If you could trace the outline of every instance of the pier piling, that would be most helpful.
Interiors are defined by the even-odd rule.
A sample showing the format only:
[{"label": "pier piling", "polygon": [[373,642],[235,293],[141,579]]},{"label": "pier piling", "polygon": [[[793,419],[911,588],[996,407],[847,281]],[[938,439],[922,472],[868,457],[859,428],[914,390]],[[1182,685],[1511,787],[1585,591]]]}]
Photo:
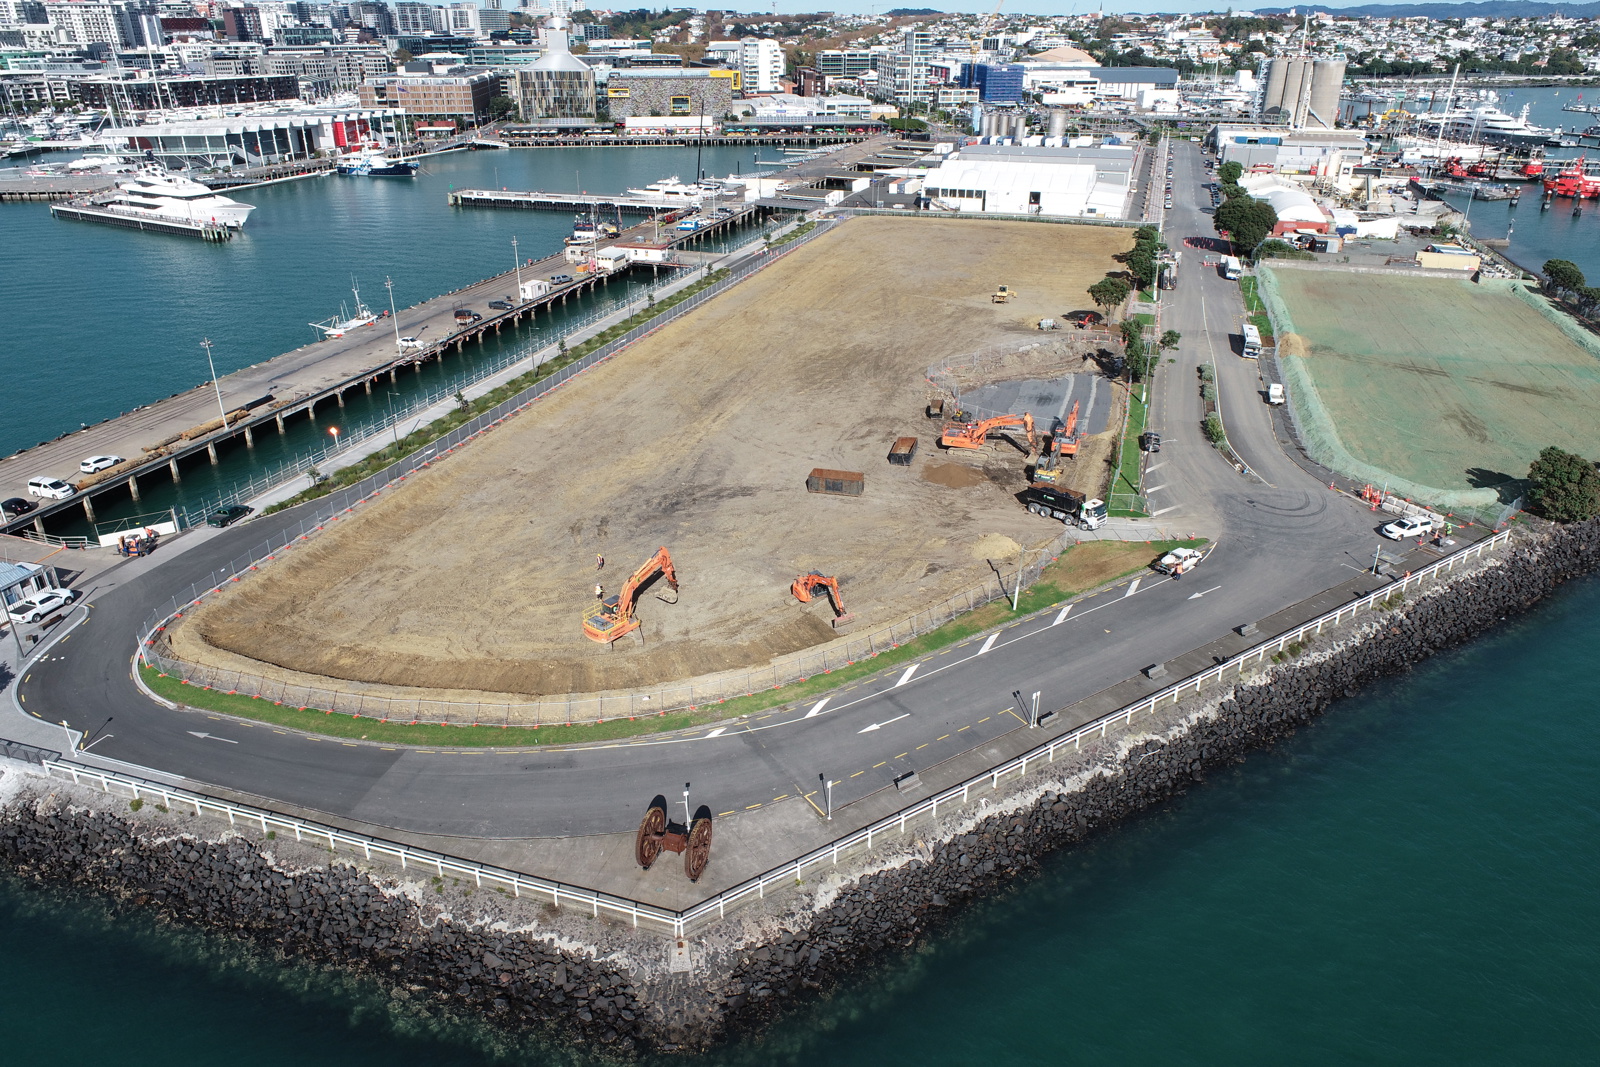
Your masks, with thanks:
[{"label": "pier piling", "polygon": [[127,480],[127,485],[130,492],[131,499],[135,502],[139,502],[141,498],[137,478],[136,476],[130,476]]}]

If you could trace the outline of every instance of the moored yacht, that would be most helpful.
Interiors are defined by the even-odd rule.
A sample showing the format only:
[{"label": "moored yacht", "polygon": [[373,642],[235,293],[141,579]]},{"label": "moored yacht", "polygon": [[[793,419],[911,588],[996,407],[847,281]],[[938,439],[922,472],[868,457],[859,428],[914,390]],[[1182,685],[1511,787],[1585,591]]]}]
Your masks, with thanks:
[{"label": "moored yacht", "polygon": [[241,228],[255,207],[218,194],[203,184],[156,168],[147,168],[128,180],[119,183],[113,191],[51,205],[52,213],[59,217],[101,222],[133,228],[194,235],[222,241]]}]

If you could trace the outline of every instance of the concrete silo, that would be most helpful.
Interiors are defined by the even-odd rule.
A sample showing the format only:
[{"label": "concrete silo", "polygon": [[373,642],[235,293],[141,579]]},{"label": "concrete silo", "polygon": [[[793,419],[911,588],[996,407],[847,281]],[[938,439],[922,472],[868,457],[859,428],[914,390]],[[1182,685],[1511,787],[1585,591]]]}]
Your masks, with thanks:
[{"label": "concrete silo", "polygon": [[1069,123],[1069,113],[1062,109],[1053,109],[1048,112],[1047,137],[1060,138],[1065,136]]},{"label": "concrete silo", "polygon": [[1340,95],[1347,61],[1342,57],[1316,60],[1313,65],[1313,72],[1307,112],[1301,125],[1309,127],[1334,128],[1339,111]]}]

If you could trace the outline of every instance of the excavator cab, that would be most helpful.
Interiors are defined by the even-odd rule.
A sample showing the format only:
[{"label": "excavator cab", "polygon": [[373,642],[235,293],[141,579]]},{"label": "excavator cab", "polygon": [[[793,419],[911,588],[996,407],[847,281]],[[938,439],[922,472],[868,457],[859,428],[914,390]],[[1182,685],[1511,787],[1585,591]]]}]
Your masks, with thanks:
[{"label": "excavator cab", "polygon": [[814,599],[819,593],[825,591],[835,615],[833,625],[837,628],[855,620],[856,615],[846,612],[838,579],[813,571],[795,578],[791,585],[791,594],[802,603],[807,603]]}]

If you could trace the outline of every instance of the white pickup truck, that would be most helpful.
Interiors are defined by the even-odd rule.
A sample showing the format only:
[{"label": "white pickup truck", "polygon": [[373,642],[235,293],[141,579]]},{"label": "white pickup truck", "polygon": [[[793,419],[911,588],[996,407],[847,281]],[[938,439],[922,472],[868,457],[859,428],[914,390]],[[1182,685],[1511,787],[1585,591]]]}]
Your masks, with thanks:
[{"label": "white pickup truck", "polygon": [[1283,405],[1286,399],[1284,387],[1278,383],[1272,383],[1268,385],[1267,398],[1267,402],[1271,405]]}]

